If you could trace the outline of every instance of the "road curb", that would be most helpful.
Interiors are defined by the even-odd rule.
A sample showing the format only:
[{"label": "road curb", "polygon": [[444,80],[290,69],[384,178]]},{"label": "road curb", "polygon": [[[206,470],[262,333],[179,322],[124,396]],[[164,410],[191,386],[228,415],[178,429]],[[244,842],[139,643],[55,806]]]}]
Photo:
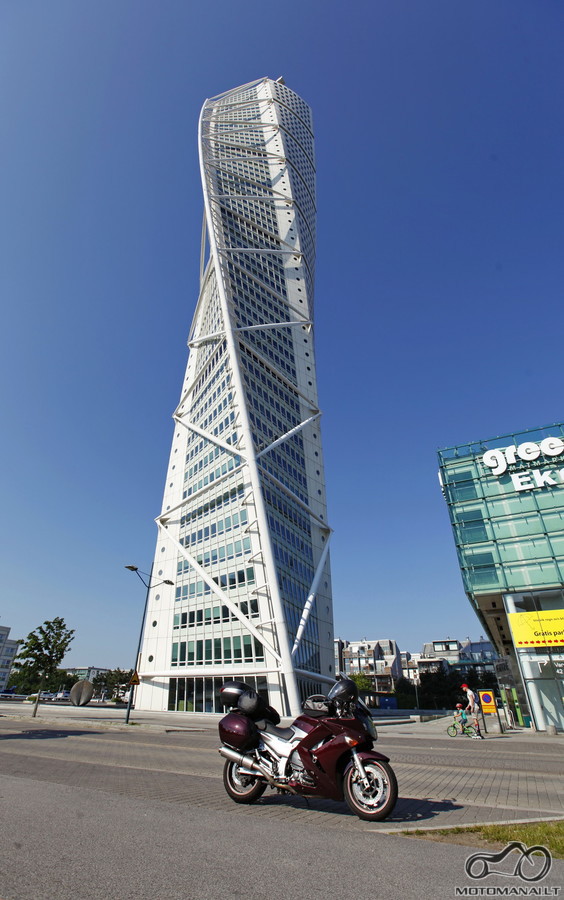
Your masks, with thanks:
[{"label": "road curb", "polygon": [[564,816],[545,816],[533,818],[519,818],[510,820],[489,821],[466,823],[462,823],[455,825],[422,826],[386,828],[384,825],[382,829],[373,829],[389,834],[404,834],[422,832],[450,832],[455,833],[461,830],[470,831],[476,828],[491,826],[504,826],[523,825],[554,822],[564,822]]}]

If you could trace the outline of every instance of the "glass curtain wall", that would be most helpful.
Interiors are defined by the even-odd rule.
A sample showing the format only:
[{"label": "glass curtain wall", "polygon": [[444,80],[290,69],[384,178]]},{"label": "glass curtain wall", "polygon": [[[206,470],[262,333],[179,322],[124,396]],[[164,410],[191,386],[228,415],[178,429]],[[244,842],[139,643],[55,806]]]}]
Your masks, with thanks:
[{"label": "glass curtain wall", "polygon": [[511,475],[531,471],[531,463],[520,459],[497,478],[482,462],[484,453],[495,448],[541,441],[552,435],[564,438],[564,426],[559,425],[506,436],[490,441],[464,445],[439,452],[444,493],[449,507],[465,589],[471,594],[564,584],[564,483],[558,478],[555,485],[548,484],[537,489],[516,490]]},{"label": "glass curtain wall", "polygon": [[564,585],[564,425],[559,423],[439,451],[440,481],[448,507],[465,590],[484,626],[502,653],[511,657],[524,684],[535,724],[543,731],[550,723],[563,730],[561,665],[564,641],[564,632],[556,631],[550,647],[524,648],[515,643],[509,622],[513,613],[535,610],[539,613],[558,610],[564,615],[562,592]]}]

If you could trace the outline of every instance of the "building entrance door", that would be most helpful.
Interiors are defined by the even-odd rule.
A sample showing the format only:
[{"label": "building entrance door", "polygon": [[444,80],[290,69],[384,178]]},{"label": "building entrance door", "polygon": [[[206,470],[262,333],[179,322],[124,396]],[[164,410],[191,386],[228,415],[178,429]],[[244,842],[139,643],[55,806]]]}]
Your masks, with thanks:
[{"label": "building entrance door", "polygon": [[558,731],[564,731],[564,707],[562,693],[564,689],[562,681],[541,679],[535,682],[539,693],[539,698],[544,714],[546,725],[554,725]]}]

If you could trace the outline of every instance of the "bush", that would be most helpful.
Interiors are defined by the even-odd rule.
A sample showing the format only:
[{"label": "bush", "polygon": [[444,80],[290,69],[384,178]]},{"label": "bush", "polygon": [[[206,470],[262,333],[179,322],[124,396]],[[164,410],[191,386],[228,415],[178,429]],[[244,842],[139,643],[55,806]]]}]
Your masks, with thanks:
[{"label": "bush", "polygon": [[397,708],[402,709],[409,710],[416,709],[415,694],[413,693],[405,693],[396,691],[395,695],[397,702]]}]

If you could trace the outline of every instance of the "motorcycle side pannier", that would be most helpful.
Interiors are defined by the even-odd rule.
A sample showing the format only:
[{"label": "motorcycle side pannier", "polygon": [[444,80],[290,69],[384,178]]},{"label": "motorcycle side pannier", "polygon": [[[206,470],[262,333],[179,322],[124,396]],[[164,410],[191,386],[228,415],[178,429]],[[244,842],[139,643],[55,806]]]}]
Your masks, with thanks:
[{"label": "motorcycle side pannier", "polygon": [[222,743],[242,753],[254,749],[258,746],[260,738],[259,733],[255,724],[251,719],[246,716],[236,712],[230,712],[219,723],[219,735]]}]

